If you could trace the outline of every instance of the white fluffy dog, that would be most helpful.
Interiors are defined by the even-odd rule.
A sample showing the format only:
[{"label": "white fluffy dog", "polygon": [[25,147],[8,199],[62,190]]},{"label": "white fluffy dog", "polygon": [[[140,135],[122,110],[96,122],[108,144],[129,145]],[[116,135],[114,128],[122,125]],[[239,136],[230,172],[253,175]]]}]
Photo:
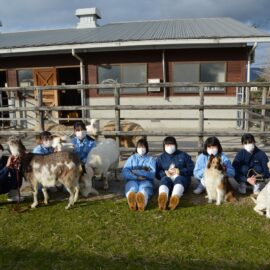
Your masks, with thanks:
[{"label": "white fluffy dog", "polygon": [[208,162],[207,168],[205,169],[204,176],[204,180],[208,198],[208,203],[212,203],[213,199],[214,200],[216,201],[216,205],[219,205],[226,200],[232,202],[232,201],[236,201],[236,199],[233,193],[233,189],[231,186],[227,176],[225,174],[225,170],[221,163],[221,159],[219,156],[215,157],[216,156],[211,155]]}]

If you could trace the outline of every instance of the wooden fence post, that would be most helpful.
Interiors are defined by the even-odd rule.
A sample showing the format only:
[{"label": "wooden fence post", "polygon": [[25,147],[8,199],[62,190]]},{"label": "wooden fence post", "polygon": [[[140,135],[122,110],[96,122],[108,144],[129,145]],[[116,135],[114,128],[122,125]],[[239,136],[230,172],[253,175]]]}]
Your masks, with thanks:
[{"label": "wooden fence post", "polygon": [[[115,107],[115,131],[120,131],[120,111],[119,109]],[[115,102],[115,106],[120,105],[120,89],[117,87],[115,87],[114,92]],[[118,146],[120,147],[120,140],[119,135],[116,135],[116,141]]]},{"label": "wooden fence post", "polygon": [[[249,123],[250,119],[249,109],[246,109],[245,112],[245,130],[248,132],[250,128],[250,127]],[[244,96],[246,96],[245,105],[250,105],[250,89],[251,88],[247,87],[245,89],[246,94],[245,92],[246,95]]]},{"label": "wooden fence post", "polygon": [[[265,109],[261,109],[261,114],[262,118],[260,124],[260,131],[263,132],[265,131],[265,119],[266,111]],[[267,91],[266,87],[263,87],[262,94],[262,105],[266,105],[267,95]],[[264,143],[265,143],[265,137],[261,136],[260,139],[261,142]]]},{"label": "wooden fence post", "polygon": [[199,88],[199,94],[200,102],[199,100],[200,106],[202,106],[199,110],[199,132],[201,133],[198,138],[198,148],[202,150],[203,148],[203,143],[204,139],[203,135],[204,129],[204,107],[203,109],[204,103],[204,87],[202,84]]},{"label": "wooden fence post", "polygon": [[[39,127],[39,132],[44,131],[44,112],[42,111],[38,111]],[[42,105],[43,102],[42,97],[42,90],[38,89],[37,92],[38,92],[37,97],[38,101],[37,99],[38,106],[39,108],[42,107],[43,103]]]},{"label": "wooden fence post", "polygon": [[[8,106],[12,108],[13,109],[15,109],[16,106],[15,101],[15,91],[10,91],[8,94]],[[11,120],[10,123],[10,127],[15,128],[16,128],[17,122],[15,119],[16,119],[16,111],[11,111],[13,112],[9,112],[9,118],[14,120]],[[7,83],[5,83],[5,87],[8,87]]]}]

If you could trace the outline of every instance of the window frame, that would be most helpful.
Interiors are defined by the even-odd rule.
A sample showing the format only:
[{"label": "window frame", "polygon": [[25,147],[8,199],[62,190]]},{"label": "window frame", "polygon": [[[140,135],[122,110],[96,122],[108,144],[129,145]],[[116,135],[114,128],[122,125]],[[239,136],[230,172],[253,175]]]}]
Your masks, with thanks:
[{"label": "window frame", "polygon": [[[113,63],[115,64],[110,64],[110,66],[119,66],[120,68],[120,83],[124,83],[122,82],[123,76],[123,66],[141,65],[145,66],[145,72],[146,72],[145,76],[146,80],[145,83],[147,83],[148,77],[148,64],[146,63]],[[144,92],[138,92],[128,93],[123,91],[123,89],[121,89],[120,94],[123,95],[128,95],[126,96],[134,95],[138,96],[139,95],[144,95],[142,96],[148,95],[148,92],[146,87]],[[97,89],[97,94],[100,96],[110,96],[114,95],[113,90],[113,88],[111,93],[102,93],[102,90],[104,89]],[[97,66],[97,82],[99,85],[99,68],[102,67],[102,64],[98,65]],[[134,89],[136,89],[135,87]]]},{"label": "window frame", "polygon": [[[201,62],[196,61],[194,62],[172,62],[172,81],[175,82],[173,77],[174,75],[174,70],[175,64],[184,64],[182,65],[189,64],[198,64],[199,66],[199,78],[198,83],[203,83],[201,80],[201,64],[217,64],[222,63],[224,66],[224,82],[228,81],[227,80],[227,62],[225,61],[199,61]],[[177,87],[172,87],[173,93],[174,94],[191,94],[198,93],[199,91],[199,86],[197,90],[186,91],[184,90],[178,90],[174,89]],[[222,87],[222,89],[212,90],[206,88],[217,88],[215,87],[204,87],[204,92],[209,93],[226,93],[226,87]]]}]

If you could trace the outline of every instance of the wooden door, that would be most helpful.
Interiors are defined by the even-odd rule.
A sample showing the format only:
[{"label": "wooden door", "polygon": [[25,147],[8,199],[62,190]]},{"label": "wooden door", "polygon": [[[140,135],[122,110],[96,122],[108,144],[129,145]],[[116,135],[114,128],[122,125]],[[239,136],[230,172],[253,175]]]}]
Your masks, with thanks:
[{"label": "wooden door", "polygon": [[[34,85],[37,86],[42,86],[57,85],[57,81],[56,70],[55,68],[43,68],[41,69],[34,69]],[[58,106],[58,91],[56,90],[44,90],[42,91],[43,97],[43,105],[52,107],[54,106]],[[37,94],[36,92],[35,95]]]}]

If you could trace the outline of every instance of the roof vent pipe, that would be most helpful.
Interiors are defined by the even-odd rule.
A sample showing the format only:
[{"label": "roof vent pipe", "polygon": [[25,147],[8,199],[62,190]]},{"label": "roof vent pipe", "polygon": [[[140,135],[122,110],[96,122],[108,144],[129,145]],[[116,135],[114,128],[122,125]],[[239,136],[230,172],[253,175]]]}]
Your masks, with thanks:
[{"label": "roof vent pipe", "polygon": [[96,8],[85,8],[83,9],[77,9],[75,13],[75,14],[80,20],[78,24],[77,23],[77,28],[94,28],[100,25],[97,24],[97,19],[101,19],[101,15],[100,11]]}]

